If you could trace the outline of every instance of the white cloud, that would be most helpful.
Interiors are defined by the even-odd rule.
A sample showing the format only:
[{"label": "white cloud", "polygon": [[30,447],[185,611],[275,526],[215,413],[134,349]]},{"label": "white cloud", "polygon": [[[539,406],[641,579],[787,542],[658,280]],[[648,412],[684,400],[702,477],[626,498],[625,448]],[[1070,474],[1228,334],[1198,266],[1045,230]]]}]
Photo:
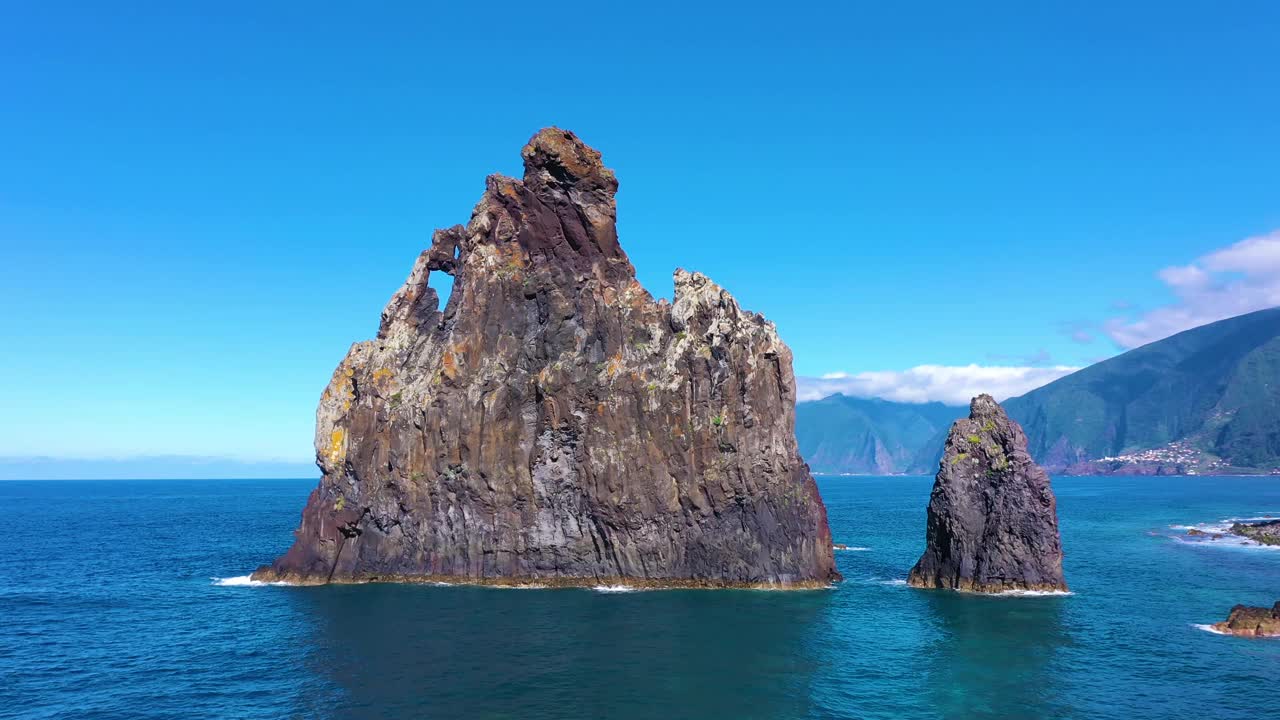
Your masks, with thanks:
[{"label": "white cloud", "polygon": [[798,401],[815,400],[837,393],[858,397],[879,397],[887,400],[915,403],[935,401],[956,405],[965,405],[979,393],[991,393],[998,401],[1020,395],[1080,369],[1067,366],[1037,367],[1013,366],[980,366],[976,364],[964,366],[922,365],[900,371],[869,371],[854,373],[828,373],[820,377],[797,377]]},{"label": "white cloud", "polygon": [[1262,309],[1280,306],[1280,229],[1268,234],[1249,238],[1203,256],[1189,265],[1165,267],[1157,275],[1177,298],[1176,302],[1147,312],[1135,318],[1114,318],[1106,323],[1105,332],[1121,347],[1134,348],[1200,325]]}]

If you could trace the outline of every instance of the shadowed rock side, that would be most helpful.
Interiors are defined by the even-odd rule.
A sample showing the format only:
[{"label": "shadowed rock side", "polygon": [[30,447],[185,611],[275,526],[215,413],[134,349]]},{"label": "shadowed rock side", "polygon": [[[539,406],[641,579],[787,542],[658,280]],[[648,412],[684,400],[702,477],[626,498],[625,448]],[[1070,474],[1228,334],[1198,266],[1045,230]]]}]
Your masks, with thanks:
[{"label": "shadowed rock side", "polygon": [[991,396],[982,394],[972,400],[969,417],[953,423],[931,495],[927,518],[926,551],[907,577],[910,586],[992,593],[1023,590],[1040,591],[1066,591],[1055,501],[1046,472],[1034,463],[1026,451],[1026,437],[1018,424],[1010,420]]},{"label": "shadowed rock side", "polygon": [[1214,624],[1212,629],[1223,633],[1248,637],[1280,637],[1280,601],[1271,608],[1237,605],[1232,608],[1226,621]]},{"label": "shadowed rock side", "polygon": [[[823,586],[837,579],[826,512],[808,469],[797,453],[794,431],[795,386],[791,353],[762,315],[742,311],[730,295],[701,274],[676,271],[674,302],[656,301],[639,284],[614,230],[616,179],[597,153],[568,131],[543,129],[523,148],[524,180],[492,175],[467,225],[440,230],[386,308],[376,340],[353,345],[322,395],[317,415],[316,448],[322,480],[305,507],[292,549],[254,578],[309,583],[387,580],[568,585],[606,582],[656,586]],[[427,278],[434,271],[454,276],[452,295],[442,313]]]}]

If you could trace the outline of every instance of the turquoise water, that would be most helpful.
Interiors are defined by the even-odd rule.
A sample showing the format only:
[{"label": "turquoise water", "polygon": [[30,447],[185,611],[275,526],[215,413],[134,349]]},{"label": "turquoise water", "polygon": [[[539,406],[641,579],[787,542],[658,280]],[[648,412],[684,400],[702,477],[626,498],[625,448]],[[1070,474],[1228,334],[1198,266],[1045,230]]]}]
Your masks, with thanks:
[{"label": "turquoise water", "polygon": [[312,481],[0,482],[6,541],[0,567],[0,716],[31,718],[225,718],[450,717],[1025,718],[1260,718],[1280,706],[1280,641],[1218,637],[1193,626],[1222,619],[1234,603],[1271,604],[1280,598],[1280,551],[1178,540],[1185,530],[1169,528],[1265,514],[1280,515],[1280,478],[1056,478],[1070,597],[987,598],[908,589],[900,583],[921,549],[930,478],[821,478],[836,541],[867,549],[836,553],[846,581],[835,590],[806,592],[525,590],[414,586],[298,588],[216,584],[215,579],[242,576],[285,549]]}]

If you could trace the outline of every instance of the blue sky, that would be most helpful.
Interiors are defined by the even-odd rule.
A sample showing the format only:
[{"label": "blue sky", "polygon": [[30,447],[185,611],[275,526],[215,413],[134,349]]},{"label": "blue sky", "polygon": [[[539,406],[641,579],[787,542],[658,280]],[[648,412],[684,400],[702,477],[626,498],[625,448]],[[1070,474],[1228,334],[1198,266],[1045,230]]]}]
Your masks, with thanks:
[{"label": "blue sky", "polygon": [[1010,392],[1026,384],[1199,322],[1280,302],[1280,191],[1280,62],[1274,50],[1280,7],[1273,3],[938,4],[836,3],[698,10],[692,3],[619,9],[608,4],[534,3],[326,9],[313,3],[132,4],[128,6],[9,2],[0,29],[0,370],[9,380],[0,421],[0,455],[113,456],[155,454],[308,459],[316,399],[350,342],[372,336],[380,311],[436,228],[465,222],[489,172],[520,173],[519,148],[536,129],[553,124],[572,129],[601,151],[620,177],[619,233],[646,287],[668,297],[675,266],[703,271],[777,323],[803,377],[841,373],[886,396],[932,400],[967,383]]}]

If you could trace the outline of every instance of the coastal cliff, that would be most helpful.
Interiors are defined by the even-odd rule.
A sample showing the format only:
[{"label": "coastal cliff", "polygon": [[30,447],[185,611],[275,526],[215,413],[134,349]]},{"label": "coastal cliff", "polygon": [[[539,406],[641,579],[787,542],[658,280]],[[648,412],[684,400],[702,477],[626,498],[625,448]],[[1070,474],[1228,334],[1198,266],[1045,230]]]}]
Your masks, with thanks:
[{"label": "coastal cliff", "polygon": [[[524,180],[492,175],[467,225],[438,231],[384,311],[376,339],[353,345],[322,395],[317,415],[316,452],[323,479],[308,500],[292,548],[253,578],[306,584],[384,580],[566,585],[616,583],[649,586],[740,587],[820,587],[837,579],[825,509],[807,466],[798,455],[794,429],[795,384],[791,352],[763,316],[741,310],[731,295],[701,274],[676,270],[673,302],[655,299],[638,283],[615,229],[617,180],[595,151],[568,131],[551,128],[538,132],[523,149]],[[453,276],[453,291],[443,311],[427,279],[438,271]]]},{"label": "coastal cliff", "polygon": [[950,430],[927,510],[926,551],[909,573],[908,584],[922,588],[939,588],[988,593],[1015,591],[1067,591],[1062,569],[1063,556],[1056,513],[1056,502],[1046,473],[1028,456],[1026,436],[989,394],[973,398],[968,418],[957,419]]}]

